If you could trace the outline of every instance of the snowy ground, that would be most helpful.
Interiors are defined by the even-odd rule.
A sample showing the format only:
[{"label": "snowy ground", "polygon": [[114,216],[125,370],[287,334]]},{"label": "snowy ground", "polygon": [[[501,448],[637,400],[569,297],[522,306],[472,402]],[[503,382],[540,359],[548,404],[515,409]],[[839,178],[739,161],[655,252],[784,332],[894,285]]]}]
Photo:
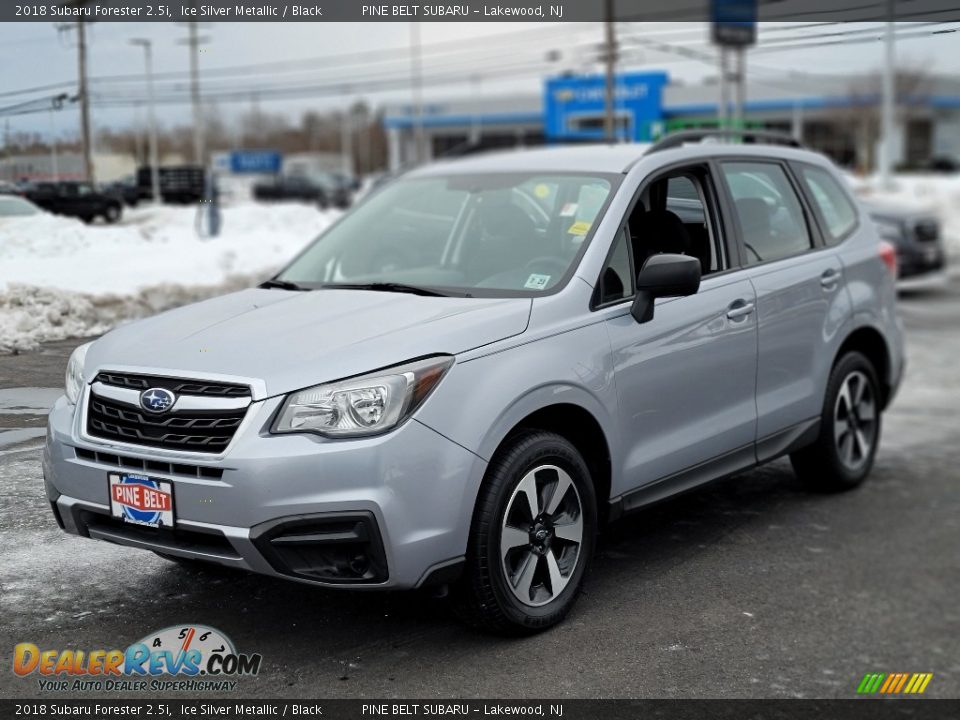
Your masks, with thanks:
[{"label": "snowy ground", "polygon": [[0,221],[0,353],[33,348],[40,342],[102,332],[119,322],[254,283],[277,269],[335,219],[337,212],[319,212],[315,206],[294,203],[270,205],[242,202],[224,209],[222,233],[215,239],[199,239],[195,230],[197,208],[164,206],[128,209],[117,226],[87,225],[77,220],[50,215]]},{"label": "snowy ground", "polygon": [[[41,342],[101,333],[120,322],[152,314],[174,306],[254,284],[279,267],[337,217],[337,211],[319,212],[314,206],[298,204],[265,205],[239,200],[225,209],[223,232],[217,239],[198,239],[195,227],[197,210],[193,207],[145,207],[128,210],[118,226],[84,225],[81,221],[49,215],[0,221],[0,353],[34,348]],[[933,210],[942,221],[949,254],[960,258],[960,176],[906,174],[895,176],[893,191],[881,190],[877,178],[850,179],[857,193],[870,200]]]}]

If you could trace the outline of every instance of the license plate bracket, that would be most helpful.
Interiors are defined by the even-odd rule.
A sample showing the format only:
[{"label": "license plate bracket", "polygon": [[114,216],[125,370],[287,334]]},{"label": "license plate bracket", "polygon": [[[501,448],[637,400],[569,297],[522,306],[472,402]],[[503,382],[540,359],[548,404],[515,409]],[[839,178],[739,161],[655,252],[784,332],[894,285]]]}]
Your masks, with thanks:
[{"label": "license plate bracket", "polygon": [[169,481],[133,473],[111,473],[107,474],[111,516],[128,523],[157,528],[173,529],[175,524],[173,490],[173,484]]}]

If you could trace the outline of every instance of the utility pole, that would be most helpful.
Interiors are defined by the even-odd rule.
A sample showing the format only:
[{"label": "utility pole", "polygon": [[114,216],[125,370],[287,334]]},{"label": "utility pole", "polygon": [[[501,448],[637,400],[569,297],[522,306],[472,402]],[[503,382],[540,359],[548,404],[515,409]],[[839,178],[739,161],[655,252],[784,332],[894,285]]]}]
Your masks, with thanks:
[{"label": "utility pole", "polygon": [[887,19],[885,33],[885,54],[882,81],[881,145],[879,155],[879,167],[882,187],[887,190],[891,189],[891,174],[893,162],[895,111],[895,47],[894,34],[895,0],[887,0]]},{"label": "utility pole", "polygon": [[[74,23],[61,23],[54,25],[58,32],[65,32],[76,28],[77,34],[78,68],[78,97],[80,102],[82,155],[86,180],[91,183],[95,183],[95,176],[92,155],[92,146],[87,69],[86,21],[79,20]],[[82,7],[87,0],[78,0],[75,6]]]},{"label": "utility pole", "polygon": [[421,53],[420,31],[418,22],[410,22],[410,33],[411,81],[414,118],[415,148],[415,161],[418,165],[426,160],[425,145],[425,137],[423,119],[422,86]]},{"label": "utility pole", "polygon": [[153,202],[158,204],[161,200],[159,177],[159,159],[157,129],[155,116],[152,62],[152,44],[150,40],[143,38],[136,38],[129,40],[133,45],[143,47],[144,52],[148,97],[148,132],[149,160],[151,176],[151,190]]},{"label": "utility pole", "polygon": [[342,160],[342,167],[344,174],[349,177],[353,177],[353,117],[352,108],[348,105],[341,118],[341,139],[340,144]]},{"label": "utility pole", "polygon": [[87,77],[87,53],[85,29],[85,22],[80,20],[76,24],[78,35],[78,82],[81,105],[81,129],[84,165],[86,178],[91,184],[95,182],[95,175],[92,157],[92,148],[89,109],[89,97]]},{"label": "utility pole", "polygon": [[742,129],[744,122],[744,112],[746,89],[746,70],[745,65],[746,49],[743,47],[738,47],[734,50],[735,64],[735,90],[733,124],[734,129]]},{"label": "utility pole", "polygon": [[605,115],[604,122],[605,136],[608,142],[614,142],[617,137],[615,119],[615,85],[616,43],[614,20],[614,0],[605,0]]},{"label": "utility pole", "polygon": [[186,23],[188,31],[188,38],[179,42],[189,45],[190,59],[190,67],[191,97],[193,121],[193,140],[194,162],[199,165],[205,165],[206,157],[204,120],[202,108],[199,81],[199,46],[208,40],[198,35],[198,22],[191,22]]}]

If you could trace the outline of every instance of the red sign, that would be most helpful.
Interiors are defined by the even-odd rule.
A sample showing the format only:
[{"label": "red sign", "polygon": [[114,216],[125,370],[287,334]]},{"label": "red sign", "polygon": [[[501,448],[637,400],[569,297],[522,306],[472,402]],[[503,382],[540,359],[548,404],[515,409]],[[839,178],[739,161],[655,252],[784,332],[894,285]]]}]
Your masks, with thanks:
[{"label": "red sign", "polygon": [[138,484],[117,484],[112,487],[113,501],[140,511],[166,512],[171,510],[172,504],[170,495],[157,489]]}]

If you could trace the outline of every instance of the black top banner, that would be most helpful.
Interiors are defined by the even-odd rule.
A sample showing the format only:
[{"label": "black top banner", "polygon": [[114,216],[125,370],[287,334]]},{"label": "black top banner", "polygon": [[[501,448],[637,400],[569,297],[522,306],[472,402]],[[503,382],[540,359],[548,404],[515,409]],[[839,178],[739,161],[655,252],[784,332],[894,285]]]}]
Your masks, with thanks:
[{"label": "black top banner", "polygon": [[[278,22],[484,22],[577,22],[606,20],[606,3],[598,0],[508,0],[443,4],[426,0],[409,0],[402,2],[366,2],[359,0],[188,0],[157,2],[139,2],[135,0],[58,0],[50,2],[13,2],[6,0],[0,4],[0,21],[87,21],[91,22],[198,21],[235,22],[241,21]],[[759,0],[755,18],[761,22],[852,21],[960,21],[960,4],[953,0],[819,0]],[[729,0],[613,0],[613,18],[618,21],[708,21],[715,18],[718,7],[731,4]]]}]

